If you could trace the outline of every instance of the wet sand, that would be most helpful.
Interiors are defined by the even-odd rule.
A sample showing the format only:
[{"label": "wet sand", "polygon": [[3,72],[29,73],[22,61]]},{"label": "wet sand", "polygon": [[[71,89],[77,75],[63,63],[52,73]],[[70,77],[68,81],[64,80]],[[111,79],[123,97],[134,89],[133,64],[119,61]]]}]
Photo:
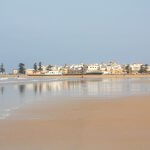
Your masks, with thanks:
[{"label": "wet sand", "polygon": [[[105,78],[103,79],[108,78],[150,78],[150,74],[117,74],[103,75],[90,74],[92,75],[85,74],[83,75],[78,74],[80,75],[46,75],[48,76],[44,75],[19,75],[19,78],[35,78],[33,79],[39,78],[37,79],[41,78],[45,78],[43,79],[48,78],[62,79],[71,78],[69,79],[78,78],[87,78],[89,79],[94,78],[98,79],[96,78]],[[18,78],[18,75],[0,75],[0,78]]]},{"label": "wet sand", "polygon": [[122,98],[114,100],[100,101],[97,99],[92,98],[84,99],[71,99],[66,100],[50,101],[38,102],[33,105],[27,106],[15,112],[13,116],[6,120],[0,120],[0,150],[150,150],[150,96],[142,96],[140,97],[134,97]]}]

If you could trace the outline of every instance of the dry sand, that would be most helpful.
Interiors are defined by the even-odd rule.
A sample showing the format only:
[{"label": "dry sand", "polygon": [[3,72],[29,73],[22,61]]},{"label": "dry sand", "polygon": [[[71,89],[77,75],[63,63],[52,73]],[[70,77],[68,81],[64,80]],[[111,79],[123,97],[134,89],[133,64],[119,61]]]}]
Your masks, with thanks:
[{"label": "dry sand", "polygon": [[43,102],[34,104],[34,105],[23,108],[17,112],[10,118],[7,120],[0,120],[0,150],[150,150],[150,96],[144,96],[142,97],[131,97],[109,101],[99,101],[96,99],[79,99]]}]

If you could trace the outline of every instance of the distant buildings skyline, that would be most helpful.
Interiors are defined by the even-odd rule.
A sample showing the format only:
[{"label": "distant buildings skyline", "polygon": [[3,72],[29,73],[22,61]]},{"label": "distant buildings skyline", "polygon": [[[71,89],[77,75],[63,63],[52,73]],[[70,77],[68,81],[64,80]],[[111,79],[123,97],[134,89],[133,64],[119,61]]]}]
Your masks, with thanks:
[{"label": "distant buildings skyline", "polygon": [[22,63],[20,63],[18,68],[17,69],[13,69],[13,74],[17,74],[36,75],[60,75],[82,74],[80,75],[85,74],[133,74],[146,73],[150,73],[150,66],[149,64],[145,64],[139,63],[141,64],[136,63],[128,64],[121,64],[111,61],[107,63],[85,64],[82,64],[84,63],[78,64],[67,65],[67,64],[59,66],[57,65],[44,65],[40,62],[39,64],[35,63],[32,68],[28,68]]},{"label": "distant buildings skyline", "polygon": [[[124,65],[127,64],[125,65],[130,64],[150,64],[150,61],[149,63],[147,62],[137,61],[125,63],[121,63],[120,62],[113,59],[114,60],[108,61],[100,61],[96,62],[96,61],[89,63],[85,63],[82,61],[81,61],[78,63],[71,63],[73,64],[69,63],[61,63],[63,64],[59,63],[55,63],[57,64],[51,63],[43,63],[45,61],[38,61],[37,60],[37,66],[39,62],[42,62],[43,66],[44,65],[49,64],[55,66],[55,65],[58,66],[64,66],[66,64],[72,66],[70,65],[81,64],[90,64],[88,65],[93,64],[101,64],[111,62],[116,62],[123,65],[124,64]],[[11,64],[7,64],[4,62],[0,62],[0,66],[1,65],[3,64],[6,71],[7,72],[11,73],[10,72],[14,69],[17,69],[19,65],[19,63],[21,63],[25,64],[25,67],[28,68],[33,68],[34,64],[35,63],[36,63],[36,62],[31,63],[32,64],[27,63],[27,64],[21,61],[22,62],[18,62],[18,63],[13,65],[11,62]]]}]

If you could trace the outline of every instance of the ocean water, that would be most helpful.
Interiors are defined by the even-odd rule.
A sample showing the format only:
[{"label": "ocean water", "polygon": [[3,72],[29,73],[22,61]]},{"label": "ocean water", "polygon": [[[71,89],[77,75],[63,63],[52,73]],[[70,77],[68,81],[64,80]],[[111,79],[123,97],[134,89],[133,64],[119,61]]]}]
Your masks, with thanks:
[{"label": "ocean water", "polygon": [[41,78],[37,79],[31,78],[30,79],[24,78],[0,78],[0,119],[4,119],[11,115],[11,112],[27,104],[31,104],[35,102],[36,101],[41,101],[45,99],[50,100],[52,100],[57,97],[91,97],[95,97],[100,99],[102,98],[106,98],[106,99],[123,96],[139,95],[144,94],[150,94],[150,78],[134,79],[130,78],[122,79],[45,79]]}]

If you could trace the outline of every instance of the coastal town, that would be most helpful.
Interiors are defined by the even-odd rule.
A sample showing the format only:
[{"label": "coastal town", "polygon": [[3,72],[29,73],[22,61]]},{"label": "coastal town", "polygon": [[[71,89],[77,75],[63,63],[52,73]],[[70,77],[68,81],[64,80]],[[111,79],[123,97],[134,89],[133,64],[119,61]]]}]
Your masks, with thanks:
[{"label": "coastal town", "polygon": [[[134,74],[132,75],[139,74],[150,74],[150,65],[148,64],[141,64],[137,63],[129,64],[120,64],[113,61],[112,61],[108,63],[92,64],[82,64],[84,63],[78,64],[68,65],[66,64],[62,66],[52,65],[43,65],[40,61],[39,63],[35,63],[32,68],[27,68],[26,69],[25,64],[21,63],[19,64],[17,69],[13,69],[11,73],[8,73],[14,75],[24,74],[28,76],[52,76],[71,75],[95,75],[93,74],[100,75],[119,75]],[[2,64],[1,63],[0,69],[0,73],[2,74],[6,74],[5,71],[4,65]]]}]

